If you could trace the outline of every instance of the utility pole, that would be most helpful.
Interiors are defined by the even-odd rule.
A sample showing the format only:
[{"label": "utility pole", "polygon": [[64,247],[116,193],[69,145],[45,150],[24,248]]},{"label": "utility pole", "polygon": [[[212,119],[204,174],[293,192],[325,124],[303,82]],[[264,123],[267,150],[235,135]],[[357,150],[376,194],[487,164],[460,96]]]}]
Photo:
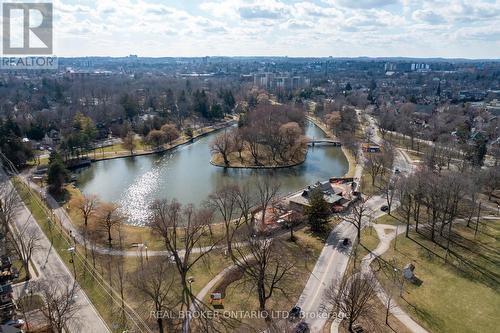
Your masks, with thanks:
[{"label": "utility pole", "polygon": [[71,257],[70,262],[72,263],[74,275],[75,281],[76,279],[76,269],[74,259],[75,249],[76,251],[75,247],[70,247],[69,249],[68,247],[68,252],[70,252]]}]

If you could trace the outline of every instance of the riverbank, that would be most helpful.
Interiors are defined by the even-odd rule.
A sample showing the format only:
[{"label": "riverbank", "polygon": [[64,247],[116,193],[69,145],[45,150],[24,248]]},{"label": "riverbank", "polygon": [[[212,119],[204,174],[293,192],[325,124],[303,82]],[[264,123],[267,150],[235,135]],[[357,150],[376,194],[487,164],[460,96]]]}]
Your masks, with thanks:
[{"label": "riverbank", "polygon": [[[347,149],[341,144],[341,149],[345,156],[348,161],[349,168],[347,172],[343,177],[354,177],[357,163],[355,157],[352,152]],[[311,122],[324,132],[324,133],[327,138],[338,140],[338,139],[328,128],[324,122],[320,119],[316,117],[310,115],[306,115],[306,119]]]},{"label": "riverbank", "polygon": [[231,126],[235,124],[237,120],[231,119],[215,125],[207,126],[195,131],[193,137],[189,137],[184,134],[179,138],[173,141],[172,143],[163,145],[161,148],[157,149],[150,150],[146,149],[138,150],[131,154],[129,150],[123,150],[112,152],[105,152],[100,158],[94,151],[94,158],[91,158],[91,161],[94,162],[105,160],[110,160],[114,159],[158,154],[173,150],[182,146],[188,144],[192,143],[201,138],[209,134],[214,132]]}]

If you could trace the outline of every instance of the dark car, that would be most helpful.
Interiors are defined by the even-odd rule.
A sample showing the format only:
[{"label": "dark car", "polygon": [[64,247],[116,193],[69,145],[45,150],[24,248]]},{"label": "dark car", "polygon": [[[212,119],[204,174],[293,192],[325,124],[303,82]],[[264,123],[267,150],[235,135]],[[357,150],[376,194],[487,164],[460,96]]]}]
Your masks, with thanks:
[{"label": "dark car", "polygon": [[291,319],[295,318],[299,318],[301,315],[301,308],[299,306],[295,306],[290,310],[289,314],[289,318]]},{"label": "dark car", "polygon": [[309,326],[306,322],[300,322],[295,328],[294,333],[310,333]]},{"label": "dark car", "polygon": [[400,171],[397,167],[394,172],[396,173],[394,174],[400,174]]},{"label": "dark car", "polygon": [[386,212],[390,209],[389,208],[387,205],[382,206],[380,209],[382,210],[380,211]]},{"label": "dark car", "polygon": [[348,238],[344,238],[342,242],[343,247],[344,246],[348,246],[350,243],[350,239]]}]

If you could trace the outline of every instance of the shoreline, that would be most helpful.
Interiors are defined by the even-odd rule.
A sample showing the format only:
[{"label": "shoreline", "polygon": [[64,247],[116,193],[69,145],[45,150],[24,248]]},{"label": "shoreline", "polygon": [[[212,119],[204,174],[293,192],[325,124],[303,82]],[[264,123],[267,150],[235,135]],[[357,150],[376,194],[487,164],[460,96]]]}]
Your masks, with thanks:
[{"label": "shoreline", "polygon": [[[228,169],[269,169],[267,170],[290,168],[298,166],[304,163],[307,157],[309,146],[306,151],[302,160],[298,162],[290,164],[284,165],[265,165],[261,166],[255,165],[236,165],[234,166],[230,165],[226,165],[214,162],[213,155],[210,160],[210,164],[217,167]],[[305,115],[306,120],[309,121],[323,132],[327,138],[336,139],[336,137],[332,135],[324,128],[324,124],[319,122],[316,118],[308,115]],[[354,172],[356,165],[354,161],[352,161],[352,156],[342,145],[341,147],[342,151],[348,162],[349,167],[347,172],[345,173],[343,177],[347,177]]]},{"label": "shoreline", "polygon": [[189,144],[193,143],[207,135],[213,133],[231,126],[237,122],[235,120],[231,120],[222,124],[221,127],[212,128],[207,131],[194,136],[190,139],[185,139],[184,141],[180,142],[168,147],[156,150],[148,151],[144,151],[134,154],[129,153],[124,155],[109,156],[98,158],[90,158],[92,164],[93,163],[101,161],[118,159],[122,158],[126,158],[159,154],[174,150],[183,146]]},{"label": "shoreline", "polygon": [[228,169],[268,169],[270,170],[275,169],[279,169],[290,168],[298,166],[304,163],[307,157],[308,152],[308,148],[304,154],[304,158],[300,161],[295,163],[284,165],[279,165],[273,166],[267,165],[257,166],[259,165],[241,166],[233,166],[231,165],[227,166],[223,164],[219,164],[213,161],[213,158],[210,159],[210,164],[217,167]]},{"label": "shoreline", "polygon": [[[345,145],[341,145],[341,147],[342,151],[348,162],[349,167],[347,172],[342,176],[345,177],[349,177],[354,176],[355,171],[357,163],[356,162],[355,158],[350,151],[347,150],[344,146]],[[309,115],[305,115],[306,119],[310,121],[320,129],[321,129],[328,138],[336,138],[336,137],[328,132],[324,127],[326,125],[315,117]]]}]

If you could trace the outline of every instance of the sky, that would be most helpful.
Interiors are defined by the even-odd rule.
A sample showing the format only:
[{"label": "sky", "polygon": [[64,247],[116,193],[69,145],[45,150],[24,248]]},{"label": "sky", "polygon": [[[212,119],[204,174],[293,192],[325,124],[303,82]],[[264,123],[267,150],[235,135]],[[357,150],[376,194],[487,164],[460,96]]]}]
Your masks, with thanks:
[{"label": "sky", "polygon": [[54,0],[54,53],[59,56],[124,56],[130,54],[158,57],[165,56],[275,56],[308,57],[320,56],[349,57],[365,56],[376,57],[396,56],[415,57],[477,58],[500,58],[500,0],[434,0],[317,0],[313,1],[275,0],[211,0],[205,1],[183,0],[178,1],[140,0],[102,0],[98,1],[78,0]]}]

